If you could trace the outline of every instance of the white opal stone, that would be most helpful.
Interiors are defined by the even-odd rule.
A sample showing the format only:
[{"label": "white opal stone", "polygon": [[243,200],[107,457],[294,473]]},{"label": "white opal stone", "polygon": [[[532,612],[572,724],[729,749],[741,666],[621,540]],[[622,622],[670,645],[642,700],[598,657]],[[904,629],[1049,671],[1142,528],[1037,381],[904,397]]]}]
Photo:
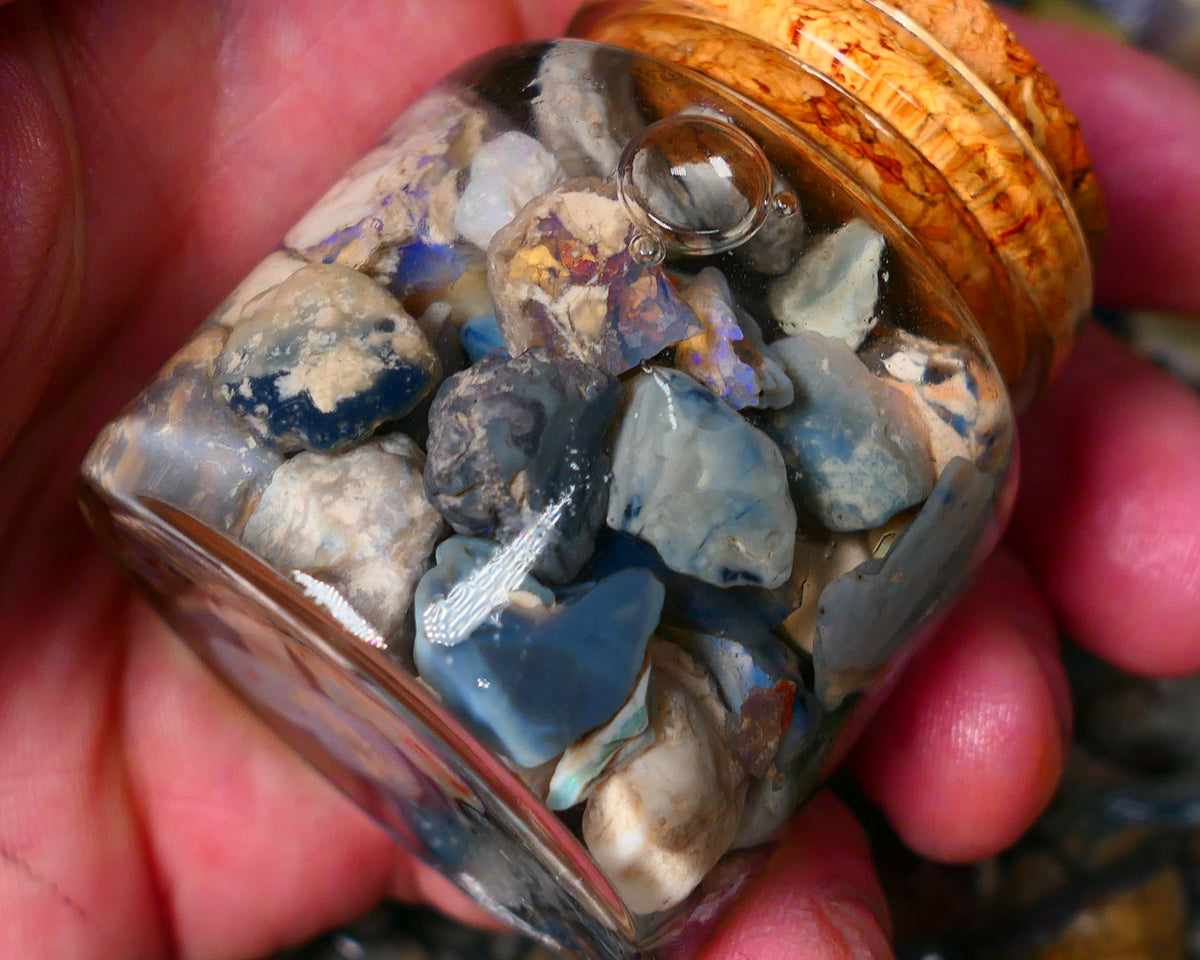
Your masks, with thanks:
[{"label": "white opal stone", "polygon": [[632,911],[643,915],[675,906],[689,895],[730,846],[738,830],[746,795],[746,774],[731,754],[723,734],[727,713],[707,673],[678,646],[660,641],[650,649],[658,692],[652,722],[656,740],[651,747],[596,786],[585,808],[582,827],[586,845],[605,875]]},{"label": "white opal stone", "polygon": [[445,91],[421,98],[404,116],[383,144],[362,157],[303,217],[285,237],[285,245],[313,261],[336,262],[355,269],[370,270],[382,254],[417,237],[428,243],[449,244],[456,238],[452,220],[459,200],[459,178],[478,148],[496,129],[495,113],[473,97]]},{"label": "white opal stone", "polygon": [[787,274],[772,283],[767,296],[768,305],[784,331],[789,334],[810,331],[843,341],[853,350],[857,350],[875,324],[875,305],[879,292],[879,273],[885,242],[882,236],[861,220],[853,220],[815,243]]},{"label": "white opal stone", "polygon": [[386,637],[396,634],[402,626],[417,582],[429,565],[435,543],[445,526],[425,497],[422,484],[423,454],[411,439],[395,434],[339,455],[300,453],[278,468],[245,527],[243,541],[267,560],[283,568],[299,569],[337,588],[357,611]]},{"label": "white opal stone", "polygon": [[496,232],[512,220],[518,210],[535,197],[547,191],[565,175],[551,153],[534,138],[515,130],[502,134],[482,146],[472,159],[469,179],[454,215],[454,227],[461,236],[485,250]]}]

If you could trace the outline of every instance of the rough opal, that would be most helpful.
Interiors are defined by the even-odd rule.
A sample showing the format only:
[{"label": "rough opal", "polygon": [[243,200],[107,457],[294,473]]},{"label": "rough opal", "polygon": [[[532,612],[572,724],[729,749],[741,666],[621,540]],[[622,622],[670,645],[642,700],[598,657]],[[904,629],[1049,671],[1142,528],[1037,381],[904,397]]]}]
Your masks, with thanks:
[{"label": "rough opal", "polygon": [[879,293],[879,276],[885,244],[884,237],[861,220],[853,220],[819,241],[809,249],[790,271],[771,285],[767,300],[782,329],[789,334],[810,331],[843,340],[853,350],[857,350],[876,321],[875,306]]},{"label": "rough opal", "polygon": [[654,731],[649,728],[649,713],[653,705],[652,672],[648,663],[644,668],[630,697],[608,723],[587,735],[566,749],[556,765],[547,790],[546,804],[553,810],[566,810],[586,799],[594,786],[610,768],[623,765],[654,742]]},{"label": "rough opal", "polygon": [[934,479],[926,432],[905,396],[872,373],[844,342],[808,331],[774,342],[775,352],[795,385],[796,399],[790,407],[770,414],[763,427],[778,441],[788,466],[789,477],[804,509],[830,531],[854,531],[877,526],[928,496]]},{"label": "rough opal", "polygon": [[552,503],[565,496],[568,501],[552,537],[532,568],[534,573],[557,583],[572,579],[590,554],[608,502],[603,478],[609,467],[601,443],[621,397],[618,382],[611,375],[571,358],[559,358],[547,349],[535,347],[511,360],[494,353],[445,381],[431,409],[425,488],[435,506],[459,533],[510,540]]},{"label": "rough opal", "polygon": [[756,322],[747,314],[738,311],[727,281],[720,271],[710,267],[682,286],[683,297],[704,327],[701,333],[678,343],[675,348],[675,365],[735,408],[788,406],[794,398],[793,386],[778,361],[764,343]]},{"label": "rough opal", "polygon": [[285,451],[304,449],[324,451],[342,450],[366,440],[381,423],[404,417],[436,383],[441,373],[441,362],[419,327],[394,298],[362,274],[343,267],[312,264],[302,268],[256,300],[230,334],[217,365],[218,394],[267,441]]},{"label": "rough opal", "polygon": [[753,584],[769,587],[779,586],[789,577],[797,517],[787,492],[787,474],[779,449],[763,434],[694,380],[679,371],[655,367],[636,375],[629,389],[629,402],[615,443],[607,521],[611,528],[633,534],[653,544],[668,567],[715,585]]},{"label": "rough opal", "polygon": [[403,435],[392,435],[337,455],[302,452],[277,468],[246,525],[242,539],[265,558],[285,568],[302,570],[334,586],[385,637],[398,633],[409,610],[414,587],[432,559],[434,546],[444,529],[443,521],[425,497],[420,478],[425,458],[417,444]]},{"label": "rough opal", "polygon": [[528,575],[530,558],[485,541],[455,537],[438,546],[436,566],[420,580],[416,593],[417,633],[414,655],[421,676],[463,720],[519,766],[533,768],[555,757],[579,737],[612,717],[632,692],[644,659],[647,641],[661,613],[663,587],[646,571],[628,570],[583,588],[560,602]]},{"label": "rough opal", "polygon": [[670,345],[700,332],[701,325],[659,266],[639,262],[629,249],[636,231],[610,183],[589,179],[569,181],[525,206],[513,221],[497,234],[489,250],[489,278],[509,352],[515,356],[537,344],[616,374],[622,373]]}]

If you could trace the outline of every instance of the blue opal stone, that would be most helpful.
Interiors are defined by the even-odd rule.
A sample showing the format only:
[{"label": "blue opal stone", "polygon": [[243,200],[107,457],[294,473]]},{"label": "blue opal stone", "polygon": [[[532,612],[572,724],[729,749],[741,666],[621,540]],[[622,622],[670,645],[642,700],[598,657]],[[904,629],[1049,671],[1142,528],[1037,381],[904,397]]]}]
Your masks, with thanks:
[{"label": "blue opal stone", "polygon": [[340,451],[366,440],[381,423],[403,417],[434,387],[442,372],[441,362],[418,325],[387,292],[361,273],[340,266],[309,264],[259,298],[230,335],[218,361],[217,392],[262,438],[282,450]]},{"label": "blue opal stone", "polygon": [[414,293],[431,291],[451,286],[480,255],[466,244],[437,244],[418,237],[400,246],[387,252],[371,272],[400,300]]},{"label": "blue opal stone", "polygon": [[794,400],[793,386],[769,348],[765,344],[753,318],[738,309],[727,282],[719,270],[708,266],[682,288],[683,297],[703,325],[702,333],[676,344],[674,355],[676,367],[694,378],[735,409],[751,407],[784,407]]},{"label": "blue opal stone", "polygon": [[652,366],[632,379],[628,405],[614,447],[607,523],[611,528],[634,534],[652,543],[668,567],[721,587],[745,584],[774,588],[783,584],[791,572],[797,520],[789,494],[784,460],[772,440],[682,371]]},{"label": "blue opal stone", "polygon": [[471,363],[476,363],[492,352],[502,353],[507,360],[508,354],[504,337],[494,314],[468,318],[460,327],[459,336],[461,344]]},{"label": "blue opal stone", "polygon": [[645,658],[648,639],[658,623],[663,601],[663,588],[649,571],[631,569],[575,590],[570,598],[560,602],[528,576],[529,557],[481,540],[454,536],[437,549],[437,565],[424,576],[417,588],[415,660],[421,677],[440,695],[447,706],[485,741],[523,767],[535,767],[555,757],[590,730],[608,721],[630,697]]},{"label": "blue opal stone", "polygon": [[765,416],[762,427],[778,441],[787,463],[792,488],[804,509],[827,529],[837,532],[870,529],[926,498],[934,482],[927,434],[905,396],[876,377],[844,342],[815,333],[805,332],[773,342],[772,347],[795,385],[796,399],[791,406]]}]

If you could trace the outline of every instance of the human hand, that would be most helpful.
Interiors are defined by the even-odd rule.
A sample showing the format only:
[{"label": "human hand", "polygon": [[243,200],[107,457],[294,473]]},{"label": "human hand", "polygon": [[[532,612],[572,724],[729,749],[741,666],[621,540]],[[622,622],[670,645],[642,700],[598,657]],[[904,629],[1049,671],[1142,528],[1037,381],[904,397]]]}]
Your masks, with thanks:
[{"label": "human hand", "polygon": [[[522,36],[560,33],[571,3],[464,0],[421,16],[413,6],[365,0],[338,20],[320,3],[215,5],[166,0],[157,4],[54,7],[14,2],[0,9],[0,177],[0,217],[9,253],[0,265],[0,384],[4,385],[0,605],[8,629],[0,664],[0,955],[79,958],[256,956],[356,914],[385,892],[426,900],[471,916],[471,908],[281,746],[200,668],[130,591],[92,542],[75,509],[72,475],[90,439],[248,268],[413,97],[463,58]],[[1200,665],[1197,514],[1200,418],[1195,399],[1094,334],[1025,433],[1027,483],[1010,552],[994,561],[876,723],[856,760],[864,785],[917,850],[956,860],[985,854],[1011,840],[1048,799],[1060,765],[1069,709],[1044,592],[1067,627],[1102,652],[1122,651],[1143,668],[1189,669]],[[1182,82],[1164,102],[1143,106],[1101,95],[1079,64],[1097,64],[1094,46],[1038,51],[1083,121],[1111,202],[1114,243],[1100,274],[1110,294],[1143,304],[1200,308],[1199,241],[1184,217],[1197,201],[1200,97]],[[886,953],[886,912],[860,831],[832,798],[821,795],[802,814],[766,873],[741,900],[702,956],[770,960]],[[1168,89],[1169,76],[1131,54],[1111,54],[1110,86],[1145,72],[1152,91]],[[1132,655],[1124,642],[1135,628],[1145,635]],[[1065,434],[1080,452],[1062,464]]]}]

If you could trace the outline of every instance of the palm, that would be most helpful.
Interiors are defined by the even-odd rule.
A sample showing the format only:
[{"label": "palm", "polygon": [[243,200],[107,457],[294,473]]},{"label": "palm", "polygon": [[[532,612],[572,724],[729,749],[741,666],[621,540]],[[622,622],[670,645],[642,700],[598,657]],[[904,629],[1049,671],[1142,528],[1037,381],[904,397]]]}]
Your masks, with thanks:
[{"label": "palm", "polygon": [[[0,591],[9,638],[0,649],[0,743],[0,945],[40,945],[34,956],[252,955],[300,938],[366,907],[388,889],[419,895],[422,882],[377,829],[275,743],[172,643],[95,548],[74,507],[71,472],[93,434],[326,184],[379,134],[412,96],[460,59],[524,33],[516,6],[481,0],[459,4],[456,16],[421,17],[386,3],[358,3],[351,19],[336,5],[260,4],[244,11],[180,2],[73,11],[46,31],[36,22],[45,11],[17,4],[4,9],[6,63],[42,51],[62,67],[42,80],[65,91],[81,163],[74,197],[69,143],[47,97],[25,119],[34,132],[10,177],[55,205],[43,223],[8,223],[12,250],[43,261],[8,263],[6,284],[27,283],[43,273],[83,271],[78,306],[49,299],[5,303],[3,381],[12,392],[0,430],[12,445],[2,467],[5,571]],[[82,257],[72,249],[75,228],[82,229]],[[562,28],[549,20],[531,26],[540,32]]]},{"label": "palm", "polygon": [[[0,383],[4,383],[0,604],[7,629],[0,654],[0,939],[1,953],[75,957],[244,956],[267,951],[351,915],[388,890],[450,902],[448,893],[394,849],[384,835],[262,730],[177,646],[99,555],[76,512],[71,476],[90,438],[310,201],[418,92],[464,57],[499,43],[559,31],[572,4],[465,0],[430,7],[361,0],[349,16],[341,4],[191,4],[175,2],[71,9],[15,2],[0,10],[0,79],[12,93],[0,98],[1,218],[10,253],[0,264]],[[912,840],[935,852],[958,857],[984,852],[1009,838],[1041,804],[1057,771],[1059,717],[1052,631],[1032,587],[1012,562],[994,570],[1008,593],[975,599],[930,656],[922,679],[889,709],[906,723],[931,722],[924,745],[971,763],[967,800],[990,796],[983,813],[958,814],[958,833],[942,829],[962,791],[928,802],[933,757],[879,736],[860,764],[869,787]],[[844,815],[822,802],[807,819],[824,817],[847,842],[818,866],[800,857],[774,875],[790,883],[753,901],[792,911],[838,871],[876,913],[867,860]],[[1189,607],[1165,611],[1180,664],[1194,663],[1200,641],[1184,627],[1198,606],[1194,578]],[[977,722],[973,753],[954,740],[964,721],[995,715],[996,700],[1021,707],[1017,723]],[[956,661],[963,636],[982,637],[1006,669]],[[744,917],[728,928],[756,956],[785,956]],[[1156,402],[1185,417],[1195,450],[1200,413],[1155,380]],[[1022,546],[1048,568],[1045,524],[1027,509]],[[1005,632],[993,623],[998,601],[1031,611],[1029,624]],[[1195,457],[1173,463],[1175,490],[1195,489],[1200,472]],[[1078,583],[1038,568],[1060,594],[1078,593]],[[999,796],[986,784],[988,772],[1004,772]],[[1046,454],[1062,425],[1044,426]],[[1172,294],[1195,307],[1195,286]],[[1028,743],[1035,756],[1013,762]]]}]

